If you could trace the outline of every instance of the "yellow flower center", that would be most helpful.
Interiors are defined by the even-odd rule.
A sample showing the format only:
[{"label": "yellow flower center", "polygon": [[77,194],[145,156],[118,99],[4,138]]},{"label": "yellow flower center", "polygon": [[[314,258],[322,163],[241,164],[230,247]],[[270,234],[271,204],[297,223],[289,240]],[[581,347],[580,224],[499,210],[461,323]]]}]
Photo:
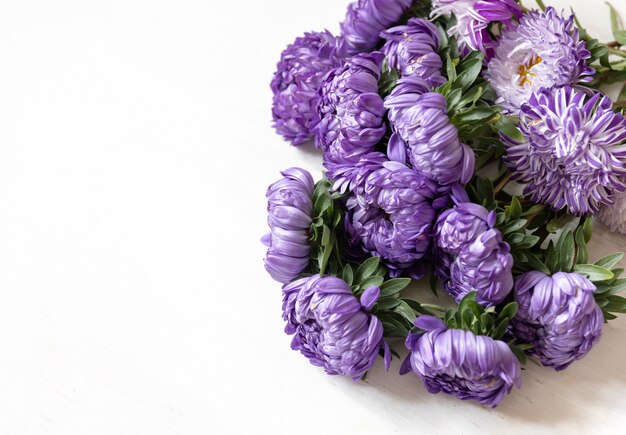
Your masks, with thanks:
[{"label": "yellow flower center", "polygon": [[531,71],[533,67],[541,63],[542,62],[542,58],[538,56],[531,58],[528,62],[519,66],[518,73],[520,77],[519,83],[521,87],[528,83],[532,85],[531,77],[535,77],[535,74]]}]

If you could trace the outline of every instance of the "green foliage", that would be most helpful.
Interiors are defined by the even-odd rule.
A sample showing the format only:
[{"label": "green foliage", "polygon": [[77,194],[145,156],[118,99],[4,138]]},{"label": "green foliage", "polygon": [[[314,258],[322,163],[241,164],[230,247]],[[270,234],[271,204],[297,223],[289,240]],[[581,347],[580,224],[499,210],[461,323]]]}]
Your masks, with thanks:
[{"label": "green foliage", "polygon": [[[478,335],[483,335],[488,336],[496,340],[502,340],[507,330],[510,320],[514,318],[518,310],[518,305],[514,301],[503,306],[497,311],[495,307],[485,308],[476,302],[476,292],[471,292],[464,297],[456,308],[452,308],[445,310],[435,306],[426,305],[422,305],[421,308],[426,310],[430,314],[434,314],[442,319],[449,328],[466,330]],[[528,346],[512,341],[508,343],[516,356],[523,362],[525,362],[524,350],[528,349]]]},{"label": "green foliage", "polygon": [[386,59],[383,64],[381,75],[378,85],[379,87],[378,92],[381,97],[384,98],[389,95],[396,85],[400,77],[399,72],[389,66]]},{"label": "green foliage", "polygon": [[620,22],[620,18],[615,8],[608,2],[606,2],[610,9],[611,26],[614,38],[618,44],[622,45],[626,45],[626,30],[623,30]]},{"label": "green foliage", "polygon": [[324,177],[316,183],[313,196],[313,221],[310,228],[310,241],[312,248],[309,272],[322,274],[328,273],[334,275],[338,273],[342,266],[342,261],[340,253],[338,234],[341,234],[341,225],[343,221],[343,210],[337,201],[339,197],[331,191],[332,183]]}]

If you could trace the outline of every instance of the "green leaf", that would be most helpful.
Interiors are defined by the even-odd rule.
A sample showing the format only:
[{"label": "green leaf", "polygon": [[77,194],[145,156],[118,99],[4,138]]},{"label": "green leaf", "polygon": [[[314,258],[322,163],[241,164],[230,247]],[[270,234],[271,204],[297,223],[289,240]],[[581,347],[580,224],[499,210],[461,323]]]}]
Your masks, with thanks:
[{"label": "green leaf", "polygon": [[501,229],[501,231],[502,235],[506,235],[510,233],[513,233],[520,230],[524,228],[527,223],[527,219],[518,219],[512,221]]},{"label": "green leaf", "polygon": [[342,279],[350,286],[352,286],[354,276],[352,267],[348,264],[346,264],[343,269],[342,274]]},{"label": "green leaf", "polygon": [[494,321],[493,316],[490,315],[486,313],[482,313],[480,317],[480,321],[483,328],[483,333],[489,333],[493,327],[494,323]]},{"label": "green leaf", "polygon": [[412,323],[417,317],[414,312],[412,308],[404,301],[403,300],[399,300],[399,304],[393,309],[394,311],[395,312],[401,315],[408,321]]},{"label": "green leaf", "polygon": [[543,1],[544,0],[536,0],[536,2],[539,7],[542,11],[544,11],[546,10],[546,6]]},{"label": "green leaf", "polygon": [[381,293],[381,297],[391,296],[398,293],[405,288],[411,283],[411,278],[395,278],[384,282],[380,287]]},{"label": "green leaf", "polygon": [[[506,208],[506,212],[509,219],[509,221],[514,221],[520,219],[522,211],[522,207],[520,202],[518,198],[514,196],[511,200],[511,204]],[[524,221],[524,226],[527,222],[528,221]]]},{"label": "green leaf", "polygon": [[574,264],[575,254],[576,256],[574,237],[572,231],[567,227],[562,233],[557,243],[557,247],[556,248],[559,253],[559,263],[558,267],[560,271],[566,272],[570,272]]},{"label": "green leaf", "polygon": [[604,320],[606,321],[613,320],[617,318],[618,317],[610,313],[603,311]]},{"label": "green leaf", "polygon": [[577,247],[577,257],[576,264],[586,264],[588,260],[587,247],[586,241],[585,239],[583,227],[581,227],[576,230],[575,235],[575,239]]},{"label": "green leaf", "polygon": [[528,265],[531,266],[532,269],[540,271],[546,274],[550,274],[551,273],[547,266],[545,264],[538,256],[533,253],[529,252],[526,252],[525,254],[528,260],[527,261]]},{"label": "green leaf", "polygon": [[[424,314],[432,315],[433,314],[433,310],[425,307],[416,301],[412,300],[413,299],[402,298],[401,300],[408,304],[413,310],[419,313]],[[443,309],[439,308],[439,311],[443,311]]]},{"label": "green leaf", "polygon": [[609,270],[595,265],[583,264],[578,264],[574,266],[573,271],[577,273],[585,275],[592,281],[603,281],[608,280],[613,278],[614,276],[613,272]]},{"label": "green leaf", "polygon": [[624,255],[624,253],[615,253],[604,257],[594,263],[596,265],[607,269],[611,269],[621,261]]},{"label": "green leaf", "polygon": [[526,354],[525,353],[523,347],[520,346],[512,343],[513,342],[509,342],[509,347],[513,353],[520,362],[521,364],[525,364],[527,360]]},{"label": "green leaf", "polygon": [[590,241],[592,237],[593,231],[593,217],[589,216],[585,218],[583,225],[583,231],[586,243],[588,244]]},{"label": "green leaf", "polygon": [[500,340],[506,331],[509,323],[510,318],[504,318],[503,320],[499,322],[495,329],[493,329],[491,334],[489,335],[496,340]]},{"label": "green leaf", "polygon": [[480,58],[464,60],[459,67],[458,71],[461,71],[456,78],[453,83],[453,87],[462,89],[464,91],[470,88],[474,83],[478,77],[482,69],[483,63],[482,54]]},{"label": "green leaf", "polygon": [[395,87],[400,77],[399,73],[394,69],[389,67],[385,61],[379,82],[379,94],[383,97],[387,96]]},{"label": "green leaf", "polygon": [[458,103],[458,107],[463,107],[469,104],[476,104],[481,97],[484,93],[487,87],[486,84],[478,84],[473,87],[469,90],[467,92],[461,99]]},{"label": "green leaf", "polygon": [[384,278],[380,276],[371,276],[361,281],[359,285],[363,291],[364,290],[370,287],[377,287],[381,286],[384,281]]},{"label": "green leaf", "polygon": [[362,281],[370,276],[375,272],[379,265],[380,261],[379,257],[374,256],[369,258],[362,263],[358,268],[355,274],[354,279],[355,283],[358,284],[362,282]]},{"label": "green leaf", "polygon": [[318,216],[321,215],[334,205],[330,195],[325,192],[318,196],[315,202],[314,208],[315,212]]},{"label": "green leaf", "polygon": [[558,272],[559,262],[559,251],[554,246],[551,241],[547,250],[546,265],[551,272],[551,273]]},{"label": "green leaf", "polygon": [[393,309],[401,303],[400,299],[394,298],[382,298],[377,301],[376,306],[379,311],[381,310],[384,311],[391,310]]},{"label": "green leaf", "polygon": [[521,132],[517,126],[518,118],[503,115],[499,119],[497,123],[493,127],[496,132],[500,132],[505,136],[516,142],[522,143],[525,139]]},{"label": "green leaf", "polygon": [[322,247],[318,254],[318,256],[320,275],[323,275],[334,248],[336,237],[334,232],[330,232],[328,238],[329,236],[328,244]]},{"label": "green leaf", "polygon": [[519,243],[516,244],[515,249],[521,250],[525,249],[529,249],[537,245],[541,239],[537,236],[533,235],[526,235],[523,240]]},{"label": "green leaf", "polygon": [[447,54],[446,65],[446,69],[448,78],[450,82],[452,82],[456,79],[457,75],[455,66],[449,54]]},{"label": "green leaf", "polygon": [[613,295],[621,292],[626,290],[626,279],[617,279],[609,285],[602,286],[598,286],[598,288],[594,294],[603,297]]},{"label": "green leaf", "polygon": [[626,299],[622,297],[618,296],[610,296],[607,298],[610,302],[602,308],[605,311],[611,312],[626,313]]},{"label": "green leaf", "polygon": [[621,45],[626,45],[626,32],[622,30],[620,23],[620,18],[618,13],[616,9],[608,2],[606,2],[610,9],[611,26],[613,35],[617,42]]},{"label": "green leaf", "polygon": [[331,233],[332,233],[330,229],[327,225],[323,225],[323,230],[322,234],[321,243],[320,241],[321,246],[325,247],[329,245],[331,237]]},{"label": "green leaf", "polygon": [[498,317],[498,321],[500,321],[506,318],[509,319],[513,319],[517,313],[518,309],[518,304],[515,302],[511,302],[505,306],[499,314]]}]

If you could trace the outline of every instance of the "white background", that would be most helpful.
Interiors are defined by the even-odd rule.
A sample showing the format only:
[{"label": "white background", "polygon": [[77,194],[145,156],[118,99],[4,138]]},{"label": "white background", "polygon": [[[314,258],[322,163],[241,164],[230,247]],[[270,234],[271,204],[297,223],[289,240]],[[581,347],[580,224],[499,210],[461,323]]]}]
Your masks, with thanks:
[{"label": "white background", "polygon": [[[607,325],[602,341],[588,358],[561,374],[529,364],[521,391],[516,391],[495,411],[442,395],[429,395],[414,376],[397,376],[398,360],[387,374],[378,362],[365,383],[325,375],[289,347],[290,339],[282,331],[280,286],[265,275],[259,238],[265,231],[265,188],[285,167],[301,166],[320,174],[320,155],[311,147],[291,148],[270,127],[270,79],[282,48],[305,30],[337,29],[348,1],[326,0],[217,1],[165,0],[50,1],[0,0],[0,434],[53,434],[392,433],[618,433],[626,423],[626,318]],[[609,40],[608,10],[600,0],[572,0],[584,23],[598,36]],[[592,252],[597,256],[626,247],[626,238],[609,235],[599,225]],[[626,0],[612,0],[625,17]],[[566,8],[568,1],[547,1]]]}]

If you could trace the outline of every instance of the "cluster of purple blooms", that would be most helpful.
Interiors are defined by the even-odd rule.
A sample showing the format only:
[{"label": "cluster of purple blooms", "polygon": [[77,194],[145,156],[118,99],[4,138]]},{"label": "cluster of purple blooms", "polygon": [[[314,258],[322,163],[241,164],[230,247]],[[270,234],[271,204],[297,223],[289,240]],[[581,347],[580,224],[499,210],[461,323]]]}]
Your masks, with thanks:
[{"label": "cluster of purple blooms", "polygon": [[494,306],[504,301],[513,288],[513,261],[508,243],[504,242],[500,231],[495,227],[496,213],[488,210],[478,204],[471,203],[463,191],[456,189],[454,197],[455,206],[442,213],[438,219],[435,232],[434,255],[437,259],[435,273],[442,279],[444,289],[459,302],[470,292],[477,292],[477,302],[486,307]]},{"label": "cluster of purple blooms", "polygon": [[[274,127],[295,146],[311,140],[322,150],[324,167],[343,213],[340,255],[346,263],[356,263],[377,256],[390,277],[421,278],[429,268],[457,303],[474,293],[476,303],[494,311],[510,300],[520,305],[507,333],[518,341],[529,344],[528,354],[538,358],[542,364],[561,371],[588,353],[602,333],[603,313],[594,298],[596,286],[582,275],[571,272],[515,272],[515,258],[497,222],[497,212],[471,201],[464,188],[476,175],[476,154],[450,115],[451,103],[438,88],[450,80],[441,52],[445,36],[456,40],[461,56],[477,51],[484,53],[483,77],[495,92],[504,113],[518,119],[518,135],[500,133],[506,167],[529,201],[576,215],[592,215],[626,189],[626,118],[613,110],[611,99],[587,86],[595,72],[588,62],[591,56],[570,17],[563,17],[554,10],[524,12],[515,0],[433,0],[429,16],[411,16],[420,0],[359,0],[349,6],[338,37],[327,31],[307,33],[284,50],[272,82]],[[270,233],[262,239],[268,248],[264,267],[283,287],[283,311],[287,333],[293,336],[292,347],[328,373],[361,379],[381,354],[388,369],[390,354],[381,319],[377,315],[381,286],[374,285],[355,293],[343,278],[321,274],[314,268],[312,226],[322,218],[315,215],[314,180],[306,170],[290,168],[267,191]],[[414,372],[431,393],[443,392],[496,407],[514,387],[520,387],[520,363],[506,342],[469,330],[449,327],[440,319],[420,315],[406,340],[407,356],[400,372]],[[392,71],[398,76],[389,92],[381,92],[381,81]],[[435,23],[450,18],[448,28]]]}]

